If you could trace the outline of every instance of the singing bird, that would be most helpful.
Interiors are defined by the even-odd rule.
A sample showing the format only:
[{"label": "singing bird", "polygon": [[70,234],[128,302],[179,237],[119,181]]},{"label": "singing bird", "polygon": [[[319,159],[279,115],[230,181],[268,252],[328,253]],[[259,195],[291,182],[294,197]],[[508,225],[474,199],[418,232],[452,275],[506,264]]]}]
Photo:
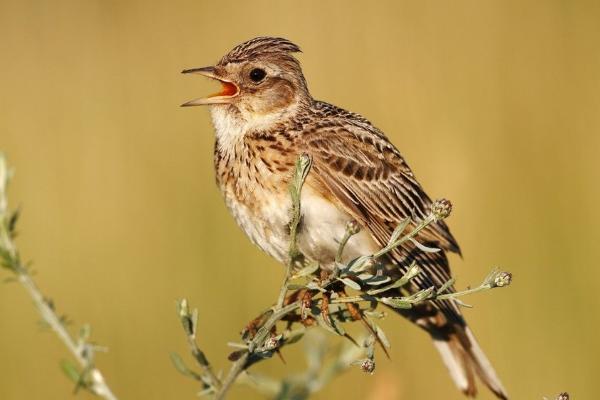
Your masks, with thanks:
[{"label": "singing bird", "polygon": [[[432,203],[398,150],[383,133],[363,117],[312,97],[298,60],[293,54],[301,51],[297,45],[284,38],[258,37],[236,46],[214,66],[189,69],[182,72],[203,75],[221,82],[222,90],[211,96],[190,101],[182,106],[208,105],[216,134],[214,161],[217,183],[229,210],[238,224],[254,244],[283,264],[287,261],[289,238],[288,222],[291,203],[288,185],[299,155],[308,153],[313,163],[301,193],[302,223],[298,238],[298,249],[308,259],[319,263],[323,269],[332,268],[340,240],[344,236],[348,221],[356,221],[362,229],[346,244],[342,261],[347,262],[362,255],[373,254],[386,244],[395,228],[408,217],[426,218]],[[400,313],[430,334],[455,384],[468,396],[476,396],[476,375],[500,398],[507,399],[507,395],[496,373],[468,327],[455,301],[446,300],[426,303]],[[417,238],[421,243],[443,249],[438,253],[422,252],[411,243],[397,248],[385,256],[386,271],[390,274],[403,273],[414,260],[424,271],[413,280],[414,290],[439,287],[452,278],[446,252],[461,253],[458,244],[443,221],[437,221],[421,231]]]}]

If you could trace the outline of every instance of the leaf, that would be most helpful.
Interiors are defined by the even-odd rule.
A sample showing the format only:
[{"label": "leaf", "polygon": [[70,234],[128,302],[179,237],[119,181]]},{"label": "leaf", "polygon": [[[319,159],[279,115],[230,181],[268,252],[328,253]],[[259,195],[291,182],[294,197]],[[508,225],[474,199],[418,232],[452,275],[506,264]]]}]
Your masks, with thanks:
[{"label": "leaf", "polygon": [[372,359],[374,358],[375,344],[377,340],[373,334],[371,334],[366,338],[364,342],[364,346],[366,349],[366,354],[368,358]]},{"label": "leaf", "polygon": [[77,384],[79,384],[81,380],[81,375],[77,368],[74,364],[67,360],[63,360],[60,364],[62,370],[67,377],[72,381]]},{"label": "leaf", "polygon": [[191,319],[193,335],[195,335],[197,331],[198,315],[198,309],[196,308],[194,308],[191,315],[190,319]]},{"label": "leaf", "polygon": [[387,305],[397,309],[408,309],[412,308],[412,303],[404,298],[400,297],[384,297],[379,299],[379,301]]},{"label": "leaf", "polygon": [[451,287],[455,282],[455,278],[452,277],[439,288],[437,289],[437,293],[438,295],[443,293]]},{"label": "leaf", "polygon": [[375,325],[376,331],[377,336],[379,340],[383,345],[386,348],[391,348],[391,345],[387,337],[382,329],[377,325]]},{"label": "leaf", "polygon": [[309,263],[307,266],[302,268],[292,275],[291,279],[295,279],[311,275],[318,270],[320,265],[317,263]]},{"label": "leaf", "polygon": [[382,319],[386,317],[386,313],[381,311],[371,311],[367,310],[363,313],[368,317],[376,319]]},{"label": "leaf", "polygon": [[19,219],[20,215],[20,209],[16,209],[9,218],[7,228],[8,228],[8,232],[12,239],[13,238],[14,238],[16,231],[16,225]]},{"label": "leaf", "polygon": [[184,330],[188,336],[194,336],[196,331],[196,327],[198,316],[197,308],[190,313],[189,305],[187,299],[182,299],[177,302],[177,310]]},{"label": "leaf", "polygon": [[391,279],[389,276],[388,276],[376,276],[365,282],[369,285],[374,286],[382,285],[392,280]]},{"label": "leaf", "polygon": [[426,246],[420,243],[416,240],[414,238],[410,238],[410,241],[420,250],[427,253],[436,253],[440,251],[440,249]]},{"label": "leaf", "polygon": [[16,272],[18,263],[8,250],[2,247],[0,247],[0,258],[1,266],[7,269],[9,269]]},{"label": "leaf", "polygon": [[192,319],[187,315],[181,317],[181,321],[184,329],[185,331],[188,336],[192,336],[194,335],[194,331]]},{"label": "leaf", "polygon": [[421,290],[408,297],[407,300],[408,300],[414,303],[418,303],[423,301],[429,298],[432,294],[435,289],[433,286],[426,289],[422,290]]},{"label": "leaf", "polygon": [[215,389],[212,387],[208,387],[199,392],[197,394],[198,397],[204,397],[215,393]]},{"label": "leaf", "polygon": [[381,293],[388,291],[392,289],[404,287],[408,282],[421,272],[420,268],[419,268],[414,261],[409,267],[407,271],[401,278],[386,286],[376,289],[369,290],[366,294],[373,295]]},{"label": "leaf", "polygon": [[410,265],[406,272],[401,278],[398,282],[402,286],[404,286],[415,277],[422,272],[420,267],[413,261]]},{"label": "leaf", "polygon": [[81,326],[79,333],[79,340],[82,342],[87,342],[91,334],[91,327],[89,324],[85,324]]},{"label": "leaf", "polygon": [[363,273],[357,276],[358,278],[359,279],[364,282],[364,281],[368,281],[366,280],[373,278],[374,275],[369,273]]},{"label": "leaf", "polygon": [[469,304],[465,303],[461,300],[457,298],[454,298],[454,301],[460,306],[467,308],[473,308],[473,306]]},{"label": "leaf", "polygon": [[196,351],[194,351],[193,354],[194,357],[199,364],[205,367],[209,365],[209,363],[204,353],[200,350]]},{"label": "leaf", "polygon": [[171,353],[170,356],[172,362],[175,368],[182,374],[186,376],[191,376],[190,371],[188,367],[185,364],[181,357],[176,353]]},{"label": "leaf", "polygon": [[342,282],[347,286],[353,289],[357,290],[361,290],[361,289],[360,285],[353,280],[349,278],[337,278],[338,280]]},{"label": "leaf", "polygon": [[411,221],[411,217],[407,217],[395,228],[388,242],[388,244],[392,244],[396,242],[402,233],[406,228]]},{"label": "leaf", "polygon": [[285,338],[285,343],[286,345],[293,344],[299,341],[304,337],[305,331],[301,330],[297,330],[292,332],[291,332],[289,336]]},{"label": "leaf", "polygon": [[317,321],[318,325],[327,331],[336,335],[342,336],[346,335],[344,329],[340,326],[336,324],[334,319],[330,319],[330,323],[329,323],[324,319],[322,314],[318,314],[320,315],[315,316],[315,320]]},{"label": "leaf", "polygon": [[372,257],[371,255],[365,255],[367,256],[362,256],[355,259],[351,261],[348,265],[349,270],[353,272],[361,272],[365,269],[369,267],[371,263]]},{"label": "leaf", "polygon": [[317,290],[325,294],[326,290],[320,287],[316,282],[312,281],[306,284],[306,288],[313,290]]}]

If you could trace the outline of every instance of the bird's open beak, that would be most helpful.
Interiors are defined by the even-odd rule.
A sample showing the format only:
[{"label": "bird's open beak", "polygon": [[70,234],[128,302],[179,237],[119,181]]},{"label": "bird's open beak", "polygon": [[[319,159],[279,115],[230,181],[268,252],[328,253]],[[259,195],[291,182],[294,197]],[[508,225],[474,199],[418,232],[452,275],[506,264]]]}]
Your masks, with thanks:
[{"label": "bird's open beak", "polygon": [[205,105],[230,103],[233,98],[239,95],[239,87],[234,83],[217,75],[214,67],[210,66],[210,67],[187,69],[182,71],[183,74],[199,74],[219,81],[222,85],[222,90],[219,92],[203,98],[200,98],[189,101],[181,105],[183,107]]}]

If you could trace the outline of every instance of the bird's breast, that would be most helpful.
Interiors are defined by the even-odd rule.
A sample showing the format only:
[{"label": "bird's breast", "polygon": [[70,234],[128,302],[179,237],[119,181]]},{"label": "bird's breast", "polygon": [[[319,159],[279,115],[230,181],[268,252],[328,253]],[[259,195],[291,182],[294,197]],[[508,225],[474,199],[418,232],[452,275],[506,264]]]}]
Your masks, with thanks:
[{"label": "bird's breast", "polygon": [[[289,228],[291,201],[287,188],[288,181],[275,173],[263,178],[269,183],[263,184],[256,182],[252,185],[231,182],[221,185],[226,204],[234,219],[254,244],[279,261],[286,262],[289,245]],[[332,266],[341,240],[345,233],[347,223],[353,219],[349,214],[309,184],[310,180],[303,187],[301,195],[301,206],[302,218],[298,236],[298,248],[308,259],[316,261],[325,266]],[[348,260],[378,250],[375,242],[365,229],[351,238],[346,247],[343,259]]]}]

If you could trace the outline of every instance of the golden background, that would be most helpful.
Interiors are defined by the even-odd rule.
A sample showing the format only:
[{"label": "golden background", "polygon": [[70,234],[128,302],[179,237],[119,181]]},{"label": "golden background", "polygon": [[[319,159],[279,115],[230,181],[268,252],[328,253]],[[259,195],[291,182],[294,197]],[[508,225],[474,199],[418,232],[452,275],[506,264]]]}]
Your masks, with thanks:
[{"label": "golden background", "polygon": [[[23,206],[19,243],[24,258],[33,259],[39,285],[76,323],[91,322],[94,339],[111,350],[98,356],[98,364],[121,399],[195,399],[197,385],[174,370],[167,355],[174,350],[189,358],[175,308],[175,299],[186,296],[200,308],[200,341],[217,368],[226,368],[227,341],[236,340],[241,327],[276,298],[283,269],[251,245],[227,213],[214,183],[212,167],[213,133],[206,109],[179,109],[181,102],[212,92],[216,85],[198,77],[181,76],[180,69],[212,64],[236,44],[259,35],[282,35],[299,44],[305,52],[300,56],[312,95],[365,115],[392,138],[432,197],[448,197],[456,206],[449,222],[464,251],[464,260],[452,259],[459,287],[478,283],[494,265],[514,272],[514,286],[465,299],[476,306],[465,315],[514,399],[541,399],[567,389],[575,399],[597,398],[599,366],[600,198],[600,3],[596,1],[486,1],[286,2],[57,0],[53,2],[0,0],[0,146],[18,173],[11,189],[11,204]],[[73,387],[57,366],[68,355],[53,334],[40,332],[32,302],[17,284],[0,285],[0,399],[71,399]],[[393,344],[391,362],[379,356],[377,373],[371,378],[354,368],[314,398],[363,399],[375,391],[395,391],[401,399],[461,399],[427,336],[399,318],[388,318],[383,325]],[[256,369],[276,376],[304,369],[300,348],[288,351],[286,366],[274,358]],[[239,387],[232,398],[262,399],[247,387]],[[483,389],[481,399],[493,398]]]}]

